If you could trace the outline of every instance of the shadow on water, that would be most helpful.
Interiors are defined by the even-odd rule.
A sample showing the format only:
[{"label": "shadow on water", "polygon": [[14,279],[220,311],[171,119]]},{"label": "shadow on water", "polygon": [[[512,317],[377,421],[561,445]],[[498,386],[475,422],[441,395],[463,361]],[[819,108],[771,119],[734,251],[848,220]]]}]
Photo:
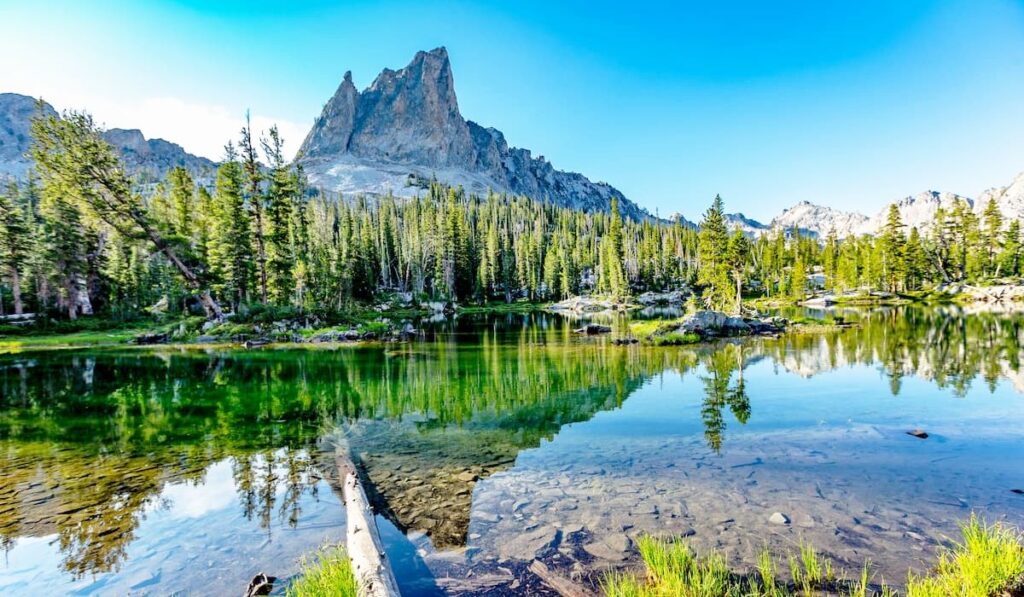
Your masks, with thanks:
[{"label": "shadow on water", "polygon": [[[553,439],[563,427],[621,407],[638,388],[665,371],[695,375],[703,387],[702,420],[706,445],[721,452],[731,420],[742,426],[755,416],[743,374],[750,364],[768,359],[787,372],[807,377],[856,365],[878,366],[895,396],[908,376],[916,376],[963,397],[977,379],[993,390],[1004,378],[1024,392],[1019,350],[1024,334],[1021,317],[1003,315],[964,315],[953,309],[892,309],[857,313],[856,327],[814,334],[789,334],[780,339],[684,348],[618,347],[605,338],[583,339],[572,336],[570,323],[549,315],[514,315],[446,321],[431,327],[425,342],[320,350],[234,352],[225,350],[91,351],[28,353],[0,357],[0,544],[9,552],[24,538],[56,536],[62,568],[43,574],[79,577],[118,571],[143,519],[161,515],[163,489],[176,482],[202,486],[213,463],[230,460],[237,505],[246,520],[272,534],[277,519],[294,528],[303,519],[303,496],[315,497],[325,473],[318,460],[317,440],[340,425],[346,433],[376,510],[401,534],[422,533],[439,549],[466,546],[475,483],[514,466],[518,454]],[[413,550],[407,559],[415,576],[423,572]]]}]

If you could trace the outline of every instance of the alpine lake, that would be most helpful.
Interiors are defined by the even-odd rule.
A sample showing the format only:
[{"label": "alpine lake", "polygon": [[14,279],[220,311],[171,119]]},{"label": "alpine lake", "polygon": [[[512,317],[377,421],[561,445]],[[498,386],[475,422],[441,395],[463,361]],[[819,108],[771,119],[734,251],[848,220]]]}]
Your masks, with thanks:
[{"label": "alpine lake", "polygon": [[[699,553],[718,549],[737,570],[750,569],[763,545],[783,555],[805,540],[854,575],[868,559],[877,578],[900,585],[910,569],[923,573],[970,513],[1024,527],[1024,461],[1024,313],[969,312],[953,306],[842,310],[851,327],[679,347],[617,346],[609,336],[585,337],[571,332],[578,323],[548,313],[472,316],[414,323],[426,333],[413,342],[239,348],[185,346],[29,351],[0,355],[0,595],[240,595],[256,573],[278,576],[275,592],[281,594],[306,557],[324,545],[345,543],[345,512],[335,480],[334,450],[346,444],[360,470],[403,595],[549,594],[528,567],[535,560],[583,585],[598,586],[605,572],[636,568],[635,538],[643,534],[683,537]],[[928,433],[926,440],[907,434],[916,428]]]}]

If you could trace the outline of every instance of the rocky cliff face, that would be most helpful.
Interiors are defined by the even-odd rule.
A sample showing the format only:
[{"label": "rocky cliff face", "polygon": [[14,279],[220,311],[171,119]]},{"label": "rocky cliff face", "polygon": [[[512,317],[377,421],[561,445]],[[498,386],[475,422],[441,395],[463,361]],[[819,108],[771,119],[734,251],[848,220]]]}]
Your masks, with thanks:
[{"label": "rocky cliff face", "polygon": [[820,237],[826,237],[830,230],[835,230],[838,237],[844,237],[856,234],[869,218],[858,213],[839,210],[802,201],[784,211],[772,220],[769,228],[779,228],[788,230],[797,229],[802,233]]},{"label": "rocky cliff face", "polygon": [[[966,201],[969,206],[974,207],[974,201],[966,197],[947,192],[926,191],[899,200],[894,202],[900,213],[902,223],[906,226],[905,230],[909,231],[912,227],[916,227],[922,232],[929,230],[939,207],[949,212],[954,208],[957,201]],[[888,205],[864,223],[857,232],[861,234],[872,234],[877,232],[885,225],[888,215]]]},{"label": "rocky cliff face", "polygon": [[1024,172],[1021,172],[1008,186],[989,189],[982,192],[977,199],[974,206],[979,215],[986,207],[990,200],[994,200],[999,207],[1004,219],[1024,218]]},{"label": "rocky cliff face", "polygon": [[[0,97],[0,179],[5,175],[20,178],[26,174],[33,163],[25,154],[30,150],[32,142],[30,126],[31,120],[40,109],[36,99],[19,94],[3,93]],[[47,115],[57,114],[53,107],[44,102],[40,107]]]},{"label": "rocky cliff face", "polygon": [[[103,133],[104,138],[120,153],[129,172],[145,183],[161,179],[173,167],[182,166],[189,170],[198,180],[212,180],[216,164],[210,160],[190,154],[178,145],[161,139],[146,139],[138,129],[109,129]],[[41,110],[48,115],[56,115],[54,108],[46,102],[39,104],[36,99],[21,94],[5,93],[0,95],[0,177],[7,176],[22,179],[33,166],[32,161],[27,155],[31,147],[31,120]]]},{"label": "rocky cliff face", "polygon": [[623,197],[622,193],[605,183],[595,183],[580,174],[557,170],[543,157],[534,158],[529,150],[510,148],[501,132],[464,119],[459,110],[449,58],[444,48],[418,53],[407,67],[396,71],[385,69],[368,88],[359,93],[347,72],[334,96],[328,101],[300,149],[299,157],[313,185],[343,193],[393,194],[407,197],[419,193],[431,178],[463,186],[471,192],[483,193],[490,189],[519,194],[565,206],[591,210],[608,210],[613,197],[619,198],[621,211],[632,218],[647,217],[646,212]]},{"label": "rocky cliff face", "polygon": [[175,167],[183,167],[191,172],[194,178],[201,181],[212,181],[215,175],[216,164],[207,158],[196,156],[185,151],[181,146],[162,139],[146,139],[139,129],[109,129],[103,133],[104,138],[120,153],[128,171],[141,179],[155,182],[163,179],[167,172]]}]

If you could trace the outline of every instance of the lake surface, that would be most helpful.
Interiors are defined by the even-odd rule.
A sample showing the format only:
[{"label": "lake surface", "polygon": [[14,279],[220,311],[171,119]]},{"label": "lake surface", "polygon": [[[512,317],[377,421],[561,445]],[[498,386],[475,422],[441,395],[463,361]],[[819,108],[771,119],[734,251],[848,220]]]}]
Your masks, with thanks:
[{"label": "lake surface", "polygon": [[[603,570],[636,565],[631,541],[641,533],[685,535],[696,550],[720,549],[737,568],[748,567],[764,543],[783,553],[805,539],[854,571],[868,558],[879,575],[897,583],[932,560],[936,549],[971,512],[1024,526],[1024,474],[1024,373],[1020,364],[1024,317],[1012,314],[973,314],[947,309],[875,309],[846,314],[859,326],[829,333],[680,348],[623,347],[571,334],[572,323],[546,314],[462,318],[433,325],[421,342],[307,349],[245,351],[167,348],[27,352],[0,356],[0,594],[240,594],[253,574],[264,572],[286,579],[298,572],[300,558],[323,544],[344,542],[345,518],[339,495],[332,487],[334,448],[345,444],[360,464],[389,552],[407,595],[544,592],[526,567],[534,558],[582,582],[597,582]],[[770,524],[774,512],[785,513],[790,525]],[[905,434],[916,427],[931,434],[924,441]]]}]

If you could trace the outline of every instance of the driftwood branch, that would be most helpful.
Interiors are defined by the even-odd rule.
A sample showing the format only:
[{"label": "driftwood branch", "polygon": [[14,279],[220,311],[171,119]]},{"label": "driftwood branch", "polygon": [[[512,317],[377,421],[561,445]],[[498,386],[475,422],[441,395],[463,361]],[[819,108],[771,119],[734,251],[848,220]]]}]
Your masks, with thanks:
[{"label": "driftwood branch", "polygon": [[335,440],[335,462],[346,508],[347,528],[346,544],[353,571],[357,581],[357,589],[359,597],[398,597],[400,593],[389,561],[382,545],[376,523],[365,492],[360,481],[346,441],[340,437]]}]

